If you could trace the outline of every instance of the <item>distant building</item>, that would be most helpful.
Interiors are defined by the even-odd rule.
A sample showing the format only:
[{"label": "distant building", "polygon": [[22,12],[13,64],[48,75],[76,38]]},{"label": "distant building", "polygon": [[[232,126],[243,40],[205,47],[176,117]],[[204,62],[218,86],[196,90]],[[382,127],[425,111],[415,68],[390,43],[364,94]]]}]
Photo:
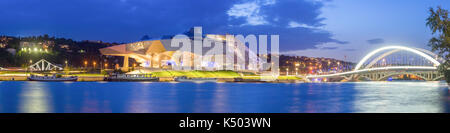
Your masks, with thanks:
[{"label": "distant building", "polygon": [[0,48],[6,48],[8,46],[8,42],[14,39],[12,37],[4,36],[0,36]]},{"label": "distant building", "polygon": [[280,56],[280,73],[283,75],[290,74],[288,75],[308,74],[312,74],[333,73],[347,71],[352,69],[354,64],[355,63],[329,58],[324,58],[320,57],[316,58],[315,57],[297,56],[289,56],[284,55]]},{"label": "distant building", "polygon": [[24,41],[20,42],[20,47],[21,51],[30,52],[48,52],[49,50],[49,48],[53,47],[55,45],[54,41],[47,41],[35,42],[31,42]]},{"label": "distant building", "polygon": [[[169,69],[175,66],[179,66],[197,68],[201,67],[202,68],[212,70],[224,70],[226,65],[231,65],[225,63],[226,58],[226,52],[225,48],[232,44],[226,44],[226,40],[224,35],[203,35],[201,30],[190,30],[190,32],[184,33],[191,39],[189,44],[194,45],[194,39],[199,39],[206,38],[209,40],[211,40],[213,45],[210,47],[202,47],[202,52],[203,56],[211,56],[211,59],[219,58],[223,58],[223,62],[206,61],[202,61],[201,64],[194,64],[194,59],[196,56],[193,51],[193,47],[190,51],[182,51],[181,49],[182,45],[175,47],[171,46],[172,39],[166,39],[141,41],[127,44],[118,45],[100,49],[100,51],[103,55],[118,56],[124,56],[123,68],[127,70],[130,65],[129,62],[129,58],[135,59],[139,66],[147,68],[164,68]],[[233,49],[236,57],[235,62],[239,57],[247,62],[243,64],[231,64],[237,69],[241,70],[245,70],[249,69],[247,60],[245,60],[245,55],[253,52],[248,52],[248,48],[243,44],[236,40],[235,40],[237,45],[241,45],[245,47],[245,50],[239,50]],[[181,58],[174,58],[175,53],[180,53],[185,54],[191,56],[189,64]],[[215,50],[214,46],[222,44],[222,48],[219,55],[213,52]],[[164,36],[164,38],[169,38],[169,36]],[[201,38],[193,38],[195,37],[203,37]]]}]

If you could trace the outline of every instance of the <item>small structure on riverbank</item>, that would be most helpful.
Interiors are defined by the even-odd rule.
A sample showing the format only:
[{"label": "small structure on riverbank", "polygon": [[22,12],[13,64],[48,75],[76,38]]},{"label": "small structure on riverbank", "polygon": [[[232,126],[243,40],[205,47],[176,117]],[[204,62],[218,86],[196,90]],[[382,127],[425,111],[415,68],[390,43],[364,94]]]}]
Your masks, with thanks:
[{"label": "small structure on riverbank", "polygon": [[46,71],[59,70],[63,70],[63,68],[53,64],[44,59],[42,59],[40,60],[34,64],[30,65],[29,68],[32,71]]}]

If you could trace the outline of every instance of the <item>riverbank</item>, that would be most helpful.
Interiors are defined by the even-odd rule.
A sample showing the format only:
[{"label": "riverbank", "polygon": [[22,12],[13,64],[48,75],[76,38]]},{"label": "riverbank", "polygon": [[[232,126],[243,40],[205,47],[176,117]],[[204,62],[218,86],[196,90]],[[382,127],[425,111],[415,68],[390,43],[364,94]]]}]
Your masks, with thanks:
[{"label": "riverbank", "polygon": [[[292,83],[305,82],[305,80],[301,78],[294,76],[278,76],[277,79],[274,79],[270,76],[261,76],[254,73],[248,72],[239,72],[223,70],[219,71],[181,71],[163,70],[156,71],[144,72],[147,74],[151,74],[151,75],[160,79],[160,82],[175,82],[175,77],[179,77],[183,76],[193,78],[216,78],[218,82],[266,82],[287,83]],[[31,73],[19,72],[9,72],[5,71],[0,74],[0,81],[27,81],[27,77]],[[78,81],[83,82],[87,82],[104,81],[105,75],[98,73],[73,73],[72,76],[78,76]],[[129,74],[134,74],[137,72],[140,72],[136,74],[140,74],[143,72],[137,71],[129,72]],[[271,79],[273,80],[264,80],[266,79]]]},{"label": "riverbank", "polygon": [[[9,75],[11,76],[0,76],[0,81],[27,81],[27,77],[29,76],[15,76]],[[79,76],[77,81],[84,81],[88,82],[91,81],[89,82],[98,81],[103,81],[104,77],[102,76]]]},{"label": "riverbank", "polygon": [[[254,76],[249,76],[251,77],[231,78],[228,77],[224,78],[217,78],[217,82],[261,82],[258,78]],[[98,76],[92,75],[80,75],[82,76],[78,76],[78,82],[91,82],[104,81],[104,76],[96,75]],[[279,78],[273,81],[268,81],[266,82],[285,83],[295,83],[304,82],[303,80],[298,78],[294,78],[290,76],[280,76]],[[0,81],[27,81],[27,76],[25,75],[4,75],[0,76]],[[159,77],[160,79],[159,83],[160,82],[174,82],[176,78],[172,77]],[[235,80],[237,79],[242,79],[240,80]]]}]

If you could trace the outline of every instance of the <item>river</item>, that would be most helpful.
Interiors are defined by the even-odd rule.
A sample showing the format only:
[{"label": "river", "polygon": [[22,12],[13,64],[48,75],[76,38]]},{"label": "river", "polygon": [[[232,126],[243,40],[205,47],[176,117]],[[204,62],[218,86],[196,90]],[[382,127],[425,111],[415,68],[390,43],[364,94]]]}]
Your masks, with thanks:
[{"label": "river", "polygon": [[0,112],[5,113],[108,113],[208,113],[322,113],[385,112],[450,112],[450,103],[449,88],[445,82],[362,82],[334,83],[206,83],[178,83],[156,82],[52,82],[0,81]]}]

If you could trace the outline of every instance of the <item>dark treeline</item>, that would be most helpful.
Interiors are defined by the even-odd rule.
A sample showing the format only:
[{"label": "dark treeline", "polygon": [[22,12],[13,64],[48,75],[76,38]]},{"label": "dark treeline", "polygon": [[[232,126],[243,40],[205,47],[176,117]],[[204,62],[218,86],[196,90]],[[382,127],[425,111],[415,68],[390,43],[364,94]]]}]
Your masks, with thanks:
[{"label": "dark treeline", "polygon": [[88,62],[88,67],[92,67],[93,62],[97,62],[96,63],[99,68],[103,63],[108,63],[112,65],[116,63],[120,63],[121,57],[116,57],[104,56],[100,54],[99,49],[120,44],[118,43],[105,43],[101,41],[75,41],[71,39],[51,37],[47,35],[42,36],[20,37],[4,36],[0,36],[0,67],[25,67],[29,65],[42,59],[44,59],[53,63],[65,66],[66,60],[69,67],[85,67],[84,61]]}]

